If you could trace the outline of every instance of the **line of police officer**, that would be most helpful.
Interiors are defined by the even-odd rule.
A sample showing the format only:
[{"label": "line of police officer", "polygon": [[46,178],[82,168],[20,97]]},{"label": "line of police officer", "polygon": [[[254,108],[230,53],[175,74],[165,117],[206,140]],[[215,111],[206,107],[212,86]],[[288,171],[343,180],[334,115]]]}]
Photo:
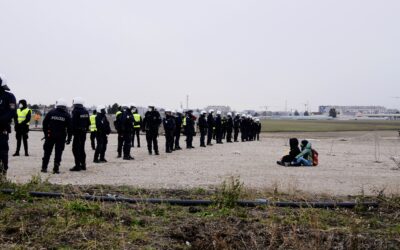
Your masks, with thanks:
[{"label": "line of police officer", "polygon": [[[107,163],[105,157],[108,141],[108,136],[111,132],[110,124],[106,116],[106,106],[100,105],[91,116],[84,106],[84,100],[77,96],[73,101],[73,109],[71,115],[69,114],[66,101],[62,99],[57,100],[55,108],[48,112],[43,121],[44,145],[44,154],[42,160],[41,172],[46,173],[53,148],[55,152],[53,173],[58,175],[65,144],[72,144],[72,150],[74,157],[75,165],[70,171],[77,171],[86,170],[86,160],[85,145],[87,133],[90,131],[91,148],[95,150],[93,163]],[[137,146],[140,147],[140,130],[146,133],[147,146],[149,154],[159,155],[158,141],[159,127],[163,124],[166,141],[165,149],[167,154],[180,149],[180,136],[182,132],[186,137],[186,149],[193,149],[193,138],[196,134],[195,130],[196,118],[191,110],[187,110],[184,115],[181,111],[172,112],[171,110],[165,110],[165,118],[162,119],[160,114],[152,104],[142,119],[134,104],[123,105],[117,113],[114,124],[118,134],[118,144],[117,148],[118,156],[126,160],[133,160],[134,158],[131,154],[131,149],[134,145],[134,138],[137,137]],[[8,142],[12,119],[15,119],[15,127],[17,143],[17,148],[14,156],[18,156],[23,141],[25,152],[25,156],[29,156],[28,149],[28,141],[29,123],[32,111],[27,107],[26,99],[19,101],[19,108],[17,109],[15,96],[11,93],[4,78],[0,76],[0,159],[1,163],[0,174],[5,175],[8,168],[8,153],[9,149]],[[231,113],[227,113],[227,118],[222,116],[219,110],[214,118],[214,111],[210,110],[206,119],[207,111],[202,111],[197,124],[200,132],[200,147],[206,147],[206,135],[207,137],[207,145],[211,146],[214,137],[219,145],[226,136],[227,142],[232,143],[232,132],[235,143],[238,141],[239,129],[242,134],[242,141],[249,141],[258,139],[261,128],[259,121],[254,122],[251,117],[236,115],[234,119]]]}]

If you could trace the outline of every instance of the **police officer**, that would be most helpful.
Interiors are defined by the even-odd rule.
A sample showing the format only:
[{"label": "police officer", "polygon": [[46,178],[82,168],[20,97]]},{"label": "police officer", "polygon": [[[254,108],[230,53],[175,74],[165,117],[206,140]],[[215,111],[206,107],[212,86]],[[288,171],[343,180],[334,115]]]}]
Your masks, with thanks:
[{"label": "police officer", "polygon": [[222,126],[222,139],[226,140],[224,139],[226,139],[227,129],[227,118],[226,116],[222,116],[221,122],[222,124],[221,128]]},{"label": "police officer", "polygon": [[25,99],[21,99],[18,104],[18,107],[16,115],[14,120],[15,128],[16,135],[17,145],[16,151],[13,156],[19,156],[19,152],[21,147],[21,141],[23,141],[25,156],[29,156],[28,151],[28,139],[29,127],[31,118],[32,110],[27,107],[27,103]]},{"label": "police officer", "polygon": [[209,112],[207,119],[208,128],[207,143],[208,146],[212,146],[213,144],[211,143],[213,138],[213,135],[215,127],[215,121],[213,115],[214,111],[212,108]]},{"label": "police officer", "polygon": [[44,150],[44,155],[42,159],[42,165],[41,172],[47,173],[47,169],[53,149],[55,147],[55,156],[54,161],[53,174],[60,174],[59,169],[62,157],[62,154],[66,143],[69,144],[72,138],[72,130],[71,117],[67,110],[67,104],[65,100],[59,99],[56,103],[55,108],[50,111],[46,116],[43,121],[43,129],[45,141],[43,146]]},{"label": "police officer", "polygon": [[175,123],[175,119],[172,115],[172,111],[170,110],[166,110],[165,112],[165,116],[166,116],[163,120],[163,125],[165,133],[166,143],[166,153],[172,153],[174,145],[174,133],[176,128]]},{"label": "police officer", "polygon": [[256,132],[255,140],[259,141],[260,139],[260,135],[262,126],[259,119],[257,118],[255,121],[255,134]]},{"label": "police officer", "polygon": [[198,125],[200,133],[200,147],[206,147],[205,140],[205,136],[206,138],[208,126],[206,116],[207,112],[203,110],[202,112],[201,110],[201,114],[198,121]]},{"label": "police officer", "polygon": [[72,130],[73,136],[72,149],[74,157],[75,162],[75,166],[69,170],[72,171],[77,171],[86,170],[86,157],[85,148],[86,136],[90,126],[90,122],[89,113],[84,106],[84,101],[81,97],[77,97],[73,100],[72,123]]},{"label": "police officer", "polygon": [[133,127],[132,142],[132,147],[134,147],[135,135],[137,139],[137,147],[140,148],[140,132],[142,125],[142,119],[141,115],[138,112],[136,105],[132,104],[133,105],[132,110],[134,121]]},{"label": "police officer", "polygon": [[218,110],[217,113],[217,115],[215,121],[215,127],[216,139],[216,143],[219,144],[223,144],[222,139],[222,118],[221,116],[222,112]]},{"label": "police officer", "polygon": [[188,110],[184,119],[185,128],[186,142],[186,147],[187,149],[191,149],[195,148],[193,145],[193,137],[195,134],[195,120],[196,118],[192,115],[193,111],[192,110]]},{"label": "police officer", "polygon": [[142,130],[146,132],[146,136],[148,151],[151,156],[152,154],[152,149],[154,148],[155,155],[159,155],[158,144],[157,138],[159,134],[159,125],[160,127],[162,121],[161,118],[160,113],[156,110],[154,105],[150,105],[148,106],[149,110],[145,113],[145,116],[143,122],[143,126]]},{"label": "police officer", "polygon": [[242,114],[241,120],[241,124],[240,128],[241,132],[241,141],[243,142],[247,141],[247,119],[245,114]]},{"label": "police officer", "polygon": [[232,143],[232,138],[233,126],[233,122],[232,113],[229,112],[227,115],[227,120],[225,125],[226,129],[227,136],[226,137],[227,143]]},{"label": "police officer", "polygon": [[121,116],[121,130],[123,137],[123,145],[124,143],[123,150],[124,155],[123,158],[125,160],[134,160],[134,158],[131,154],[131,145],[132,139],[134,118],[132,112],[133,105],[127,105],[126,109],[123,112]]},{"label": "police officer", "polygon": [[122,123],[121,120],[123,111],[127,108],[127,105],[122,105],[122,107],[120,106],[118,107],[118,111],[116,112],[115,117],[114,126],[117,132],[117,151],[118,155],[117,158],[121,158],[122,156],[122,150],[124,142],[124,137],[123,132],[121,128]]},{"label": "police officer", "polygon": [[2,178],[6,176],[8,168],[8,160],[9,142],[8,144],[9,138],[9,133],[11,133],[11,128],[10,124],[16,113],[16,101],[15,96],[11,93],[6,81],[4,77],[0,75],[0,162],[1,160],[0,167],[0,177]]},{"label": "police officer", "polygon": [[96,125],[96,121],[97,111],[95,110],[93,110],[92,115],[90,117],[90,137],[92,150],[95,150],[96,148],[95,139],[96,141],[96,132],[97,130]]},{"label": "police officer", "polygon": [[177,150],[181,150],[182,149],[180,146],[180,138],[182,126],[183,121],[182,116],[182,111],[180,110],[176,110],[175,122],[175,126],[176,126],[174,134],[175,138],[174,137],[175,148],[173,149]]},{"label": "police officer", "polygon": [[238,112],[235,116],[234,120],[233,120],[234,136],[234,142],[238,142],[238,139],[240,127],[241,119],[240,120],[240,115]]},{"label": "police officer", "polygon": [[94,163],[106,163],[107,161],[105,158],[105,153],[107,149],[108,140],[108,136],[111,132],[111,130],[109,122],[106,116],[106,108],[104,105],[100,105],[97,107],[96,126],[97,130],[96,133],[96,137],[97,145],[94,156]]}]

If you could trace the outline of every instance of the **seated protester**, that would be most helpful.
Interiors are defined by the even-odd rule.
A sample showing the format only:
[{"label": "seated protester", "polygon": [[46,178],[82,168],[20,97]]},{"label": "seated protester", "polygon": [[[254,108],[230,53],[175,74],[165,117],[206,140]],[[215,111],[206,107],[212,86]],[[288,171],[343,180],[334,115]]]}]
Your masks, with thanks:
[{"label": "seated protester", "polygon": [[279,165],[286,166],[290,166],[292,162],[296,160],[296,156],[298,156],[301,152],[299,148],[299,142],[297,138],[290,138],[289,140],[290,150],[289,155],[286,155],[282,157],[281,161],[277,161],[278,166]]},{"label": "seated protester", "polygon": [[311,147],[311,143],[306,140],[303,140],[301,143],[301,148],[302,152],[298,155],[296,156],[294,162],[293,160],[292,165],[301,166],[313,166],[312,151]]}]

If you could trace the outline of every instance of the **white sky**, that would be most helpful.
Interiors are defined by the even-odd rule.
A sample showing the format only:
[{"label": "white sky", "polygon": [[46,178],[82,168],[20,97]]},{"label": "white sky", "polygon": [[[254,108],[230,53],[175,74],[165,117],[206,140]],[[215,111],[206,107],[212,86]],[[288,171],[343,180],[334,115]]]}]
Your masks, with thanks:
[{"label": "white sky", "polygon": [[322,104],[351,105],[383,105],[389,107],[400,108],[400,99],[392,98],[400,95],[400,0],[290,0],[280,1],[226,0],[176,1],[172,0],[146,1],[120,0],[0,0],[0,72],[6,76],[17,99],[24,98],[31,103],[52,103],[61,96],[71,102],[74,96],[82,96],[88,104],[135,103],[139,105],[153,104],[176,109],[182,101],[185,107],[186,94],[190,94],[190,106],[202,108],[208,105],[229,105],[236,109],[259,109],[265,105],[270,106],[269,110],[284,110],[286,99],[289,108],[304,110],[304,103],[309,102],[313,111]]}]

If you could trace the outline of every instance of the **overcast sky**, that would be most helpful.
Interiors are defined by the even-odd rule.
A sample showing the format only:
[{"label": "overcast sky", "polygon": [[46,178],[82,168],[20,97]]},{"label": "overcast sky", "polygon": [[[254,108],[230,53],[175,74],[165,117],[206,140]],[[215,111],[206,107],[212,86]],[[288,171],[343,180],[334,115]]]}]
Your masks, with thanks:
[{"label": "overcast sky", "polygon": [[304,110],[304,103],[309,102],[312,111],[322,104],[351,105],[379,105],[400,108],[400,99],[392,98],[400,95],[400,0],[288,0],[284,1],[220,0],[182,1],[166,0],[153,1],[83,0],[0,0],[0,72],[6,76],[17,99],[25,98],[31,103],[52,103],[60,96],[71,102],[74,96],[82,96],[88,105],[133,102],[140,106],[151,103],[168,108],[179,108],[181,101],[185,107],[186,95],[190,95],[190,106],[202,108],[207,105],[229,105],[236,109],[259,109],[267,104],[269,110],[284,110],[286,100],[288,108]]}]

